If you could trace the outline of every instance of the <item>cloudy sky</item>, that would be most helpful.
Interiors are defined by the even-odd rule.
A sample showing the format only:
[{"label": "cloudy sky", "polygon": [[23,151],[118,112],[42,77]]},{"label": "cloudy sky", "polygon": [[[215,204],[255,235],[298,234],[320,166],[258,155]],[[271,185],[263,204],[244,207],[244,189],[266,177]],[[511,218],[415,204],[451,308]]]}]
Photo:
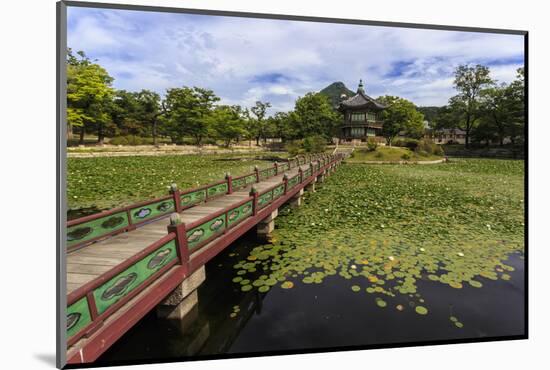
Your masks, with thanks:
[{"label": "cloudy sky", "polygon": [[501,82],[509,82],[514,79],[517,68],[523,65],[523,36],[350,25],[228,17],[82,8],[68,8],[68,46],[75,50],[83,50],[90,58],[95,59],[115,78],[115,88],[130,90],[150,89],[163,94],[169,87],[196,86],[211,88],[227,104],[253,105],[256,100],[269,101],[273,106],[271,113],[293,109],[295,99],[310,91],[318,91],[334,81],[343,81],[351,90],[356,91],[359,78],[363,79],[367,93],[374,97],[387,94],[404,97],[419,105],[444,105],[454,93],[452,85],[454,67],[466,63],[479,63],[489,66],[493,77]]}]

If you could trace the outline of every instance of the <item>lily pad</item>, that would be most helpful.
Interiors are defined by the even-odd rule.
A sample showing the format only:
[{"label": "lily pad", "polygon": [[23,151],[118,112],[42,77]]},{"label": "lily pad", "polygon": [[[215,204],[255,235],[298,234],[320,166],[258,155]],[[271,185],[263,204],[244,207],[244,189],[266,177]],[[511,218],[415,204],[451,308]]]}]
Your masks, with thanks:
[{"label": "lily pad", "polygon": [[415,309],[416,313],[420,314],[421,315],[426,315],[428,313],[428,309],[423,306],[416,306]]}]

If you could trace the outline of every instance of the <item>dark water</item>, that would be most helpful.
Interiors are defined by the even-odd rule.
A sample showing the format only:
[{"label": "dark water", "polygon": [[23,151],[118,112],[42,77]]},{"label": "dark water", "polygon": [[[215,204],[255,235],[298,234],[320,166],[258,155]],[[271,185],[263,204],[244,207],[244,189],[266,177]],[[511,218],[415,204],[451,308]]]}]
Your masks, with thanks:
[{"label": "dark water", "polygon": [[[292,289],[283,290],[277,285],[264,295],[253,290],[245,293],[240,291],[240,285],[230,282],[235,275],[232,267],[255,246],[254,235],[250,233],[214,259],[206,267],[207,279],[199,289],[199,304],[188,320],[175,322],[156,318],[155,313],[150,313],[102,356],[97,362],[103,363],[193,357],[204,355],[231,354],[287,350],[304,350],[317,348],[371,345],[508,336],[524,334],[524,262],[519,253],[511,255],[506,263],[514,267],[510,281],[492,281],[478,276],[484,287],[477,289],[465,284],[463,289],[454,289],[446,285],[428,280],[418,281],[418,290],[426,302],[422,304],[430,310],[426,316],[418,315],[409,305],[408,296],[387,297],[388,306],[384,308],[376,306],[374,296],[363,291],[354,294],[349,287],[355,283],[364,286],[364,276],[346,280],[337,275],[327,277],[322,284],[303,284],[298,281]],[[459,329],[450,321],[449,316],[456,316],[465,326]],[[240,313],[234,318],[229,317],[235,305],[240,305]],[[405,308],[401,313],[394,308],[401,303]],[[229,253],[239,254],[230,258]]]}]

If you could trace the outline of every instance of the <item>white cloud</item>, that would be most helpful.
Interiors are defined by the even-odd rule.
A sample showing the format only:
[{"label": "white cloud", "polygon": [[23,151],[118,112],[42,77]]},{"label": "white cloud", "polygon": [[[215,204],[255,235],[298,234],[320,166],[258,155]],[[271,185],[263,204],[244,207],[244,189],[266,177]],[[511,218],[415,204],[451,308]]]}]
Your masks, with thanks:
[{"label": "white cloud", "polygon": [[[452,74],[455,67],[463,63],[479,63],[491,65],[493,77],[504,82],[511,82],[523,57],[523,40],[521,36],[334,24],[269,20],[112,10],[92,10],[84,8],[69,8],[68,44],[75,50],[84,50],[93,58],[97,58],[115,78],[115,87],[133,90],[148,88],[163,94],[166,88],[185,85],[212,88],[222,99],[222,103],[250,106],[257,100],[269,100],[273,106],[271,111],[291,109],[297,97],[311,91],[318,91],[333,81],[342,81],[353,91],[360,77],[366,82],[367,93],[373,96],[388,94],[406,97],[419,105],[443,105],[453,93]],[[282,76],[280,80],[270,79],[269,75]]]}]

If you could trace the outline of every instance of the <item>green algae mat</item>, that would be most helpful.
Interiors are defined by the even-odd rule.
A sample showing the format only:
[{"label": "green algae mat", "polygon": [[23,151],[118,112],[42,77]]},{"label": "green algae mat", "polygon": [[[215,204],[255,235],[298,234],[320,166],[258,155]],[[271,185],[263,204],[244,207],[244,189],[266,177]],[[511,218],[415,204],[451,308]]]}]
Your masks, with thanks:
[{"label": "green algae mat", "polygon": [[[481,289],[492,280],[509,280],[513,267],[506,264],[507,256],[513,253],[524,253],[524,161],[473,159],[454,159],[450,162],[431,166],[369,165],[343,165],[314,193],[306,193],[304,205],[300,208],[280,210],[273,236],[273,243],[257,246],[245,256],[235,256],[235,277],[232,282],[244,291],[255,289],[263,293],[273,289],[291,289],[299,284],[323,284],[324,278],[331,277],[351,280],[348,294],[363,294],[381,309],[412,310],[419,315],[429,315],[431,303],[424,300],[417,283],[422,280],[435,284],[443,284],[452,289]],[[394,304],[391,299],[405,294],[415,304],[410,307]],[[458,329],[464,325],[454,316],[450,319]]]}]

